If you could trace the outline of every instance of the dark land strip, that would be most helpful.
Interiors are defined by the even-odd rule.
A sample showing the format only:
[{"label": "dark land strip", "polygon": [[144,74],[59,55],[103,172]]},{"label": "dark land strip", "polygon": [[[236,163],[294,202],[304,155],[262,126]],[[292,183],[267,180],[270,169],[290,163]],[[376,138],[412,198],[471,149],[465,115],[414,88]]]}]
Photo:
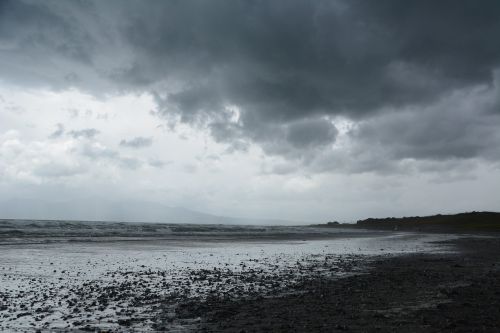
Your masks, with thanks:
[{"label": "dark land strip", "polygon": [[500,233],[500,212],[475,212],[469,212],[449,215],[441,214],[426,216],[395,217],[379,218],[370,218],[362,220],[358,220],[355,224],[341,223],[334,221],[323,224],[314,225],[315,227],[330,228],[343,228],[347,227],[372,230],[390,230],[407,231],[447,233],[455,233],[465,234],[469,233],[480,234]]}]

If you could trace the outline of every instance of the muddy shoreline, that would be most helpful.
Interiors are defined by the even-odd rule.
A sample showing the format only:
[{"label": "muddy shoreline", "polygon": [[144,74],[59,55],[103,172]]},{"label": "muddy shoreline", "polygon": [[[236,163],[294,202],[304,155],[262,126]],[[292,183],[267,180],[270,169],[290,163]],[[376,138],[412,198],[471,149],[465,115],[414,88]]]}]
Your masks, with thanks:
[{"label": "muddy shoreline", "polygon": [[15,332],[33,331],[48,332],[153,332],[265,332],[398,331],[421,332],[450,330],[455,331],[493,331],[500,326],[499,318],[500,280],[498,255],[500,248],[500,237],[478,238],[459,238],[455,235],[431,235],[411,233],[400,233],[376,237],[343,238],[297,242],[233,242],[177,247],[160,242],[118,242],[4,246],[0,271],[0,329]]},{"label": "muddy shoreline", "polygon": [[310,280],[296,288],[302,292],[284,296],[260,298],[252,300],[233,300],[215,297],[204,302],[184,304],[179,307],[185,317],[200,317],[199,332],[330,332],[334,331],[369,332],[386,331],[427,332],[449,331],[458,332],[492,332],[500,329],[500,261],[498,255],[500,251],[500,236],[489,238],[466,238],[448,241],[461,251],[454,254],[412,254],[382,258],[373,261],[366,273],[338,279],[319,278]]}]

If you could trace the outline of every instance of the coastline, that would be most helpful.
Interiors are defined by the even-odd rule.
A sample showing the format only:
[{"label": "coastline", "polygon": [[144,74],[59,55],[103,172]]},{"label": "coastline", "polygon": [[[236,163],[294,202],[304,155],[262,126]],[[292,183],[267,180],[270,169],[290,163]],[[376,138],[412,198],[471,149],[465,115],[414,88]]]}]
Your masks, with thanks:
[{"label": "coastline", "polygon": [[[300,229],[283,228],[279,233],[271,232],[257,235],[237,233],[221,242],[220,235],[207,242],[213,235],[179,235],[177,240],[156,240],[146,236],[140,242],[133,234],[130,241],[120,241],[100,236],[99,241],[83,242],[73,236],[49,243],[26,243],[26,238],[20,238],[18,244],[1,246],[0,267],[0,330],[19,332],[32,330],[70,332],[78,331],[109,332],[135,331],[139,332],[168,331],[182,332],[208,330],[205,320],[217,306],[226,304],[236,311],[235,300],[249,302],[303,293],[306,287],[327,277],[334,278],[363,272],[369,262],[377,258],[403,253],[426,252],[439,252],[447,246],[432,245],[432,241],[450,239],[446,236],[411,233],[342,232],[337,235],[332,229],[325,238],[302,234]],[[46,237],[34,237],[42,241]]]},{"label": "coastline", "polygon": [[18,332],[28,330],[71,332],[78,331],[111,332],[133,331],[142,332],[253,332],[276,331],[280,332],[383,331],[488,331],[499,326],[499,265],[497,255],[500,251],[500,236],[494,233],[489,236],[408,232],[376,232],[372,230],[335,233],[336,229],[327,233],[301,234],[300,229],[285,229],[264,233],[232,233],[209,240],[214,234],[173,234],[167,239],[138,238],[133,234],[128,240],[110,239],[106,236],[87,242],[73,236],[51,243],[27,243],[23,237],[17,245],[2,245],[0,284],[5,286],[0,292],[0,328]]}]

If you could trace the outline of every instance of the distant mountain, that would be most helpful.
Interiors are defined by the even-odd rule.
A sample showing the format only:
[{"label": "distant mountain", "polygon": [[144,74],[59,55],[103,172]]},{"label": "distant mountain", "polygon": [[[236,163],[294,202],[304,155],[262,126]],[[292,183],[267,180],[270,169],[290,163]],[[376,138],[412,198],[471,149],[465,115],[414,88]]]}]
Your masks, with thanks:
[{"label": "distant mountain", "polygon": [[87,199],[76,202],[72,201],[51,201],[27,199],[13,199],[0,202],[0,219],[33,219],[56,220],[79,220],[102,221],[141,222],[214,224],[248,224],[271,225],[301,224],[301,222],[272,219],[262,219],[240,218],[213,215],[199,212],[180,207],[171,207],[156,203],[150,202],[122,201],[110,201],[102,199]]}]

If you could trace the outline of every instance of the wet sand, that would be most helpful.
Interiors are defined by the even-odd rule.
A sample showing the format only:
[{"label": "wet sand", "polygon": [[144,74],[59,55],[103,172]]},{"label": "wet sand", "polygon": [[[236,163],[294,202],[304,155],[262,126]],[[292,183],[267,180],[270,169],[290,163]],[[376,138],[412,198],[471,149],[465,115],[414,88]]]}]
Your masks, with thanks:
[{"label": "wet sand", "polygon": [[[303,234],[304,239],[297,241],[297,233],[269,238],[269,233],[249,240],[248,234],[221,239],[206,235],[202,240],[199,236],[161,239],[135,237],[129,241],[112,239],[104,236],[88,241],[82,240],[81,235],[58,237],[57,241],[44,242],[44,238],[31,234],[18,241],[12,238],[0,246],[0,331],[17,332],[32,331],[53,332],[70,332],[74,331],[135,332],[166,331],[174,332],[236,330],[250,327],[240,320],[256,323],[252,315],[258,312],[247,307],[275,302],[286,302],[280,306],[293,308],[293,297],[314,295],[314,286],[339,283],[347,276],[364,273],[374,261],[410,253],[445,253],[449,246],[432,242],[449,239],[449,235],[418,234],[412,233],[331,231],[328,235],[310,237]],[[269,316],[268,328],[274,331],[281,321]],[[309,319],[306,309],[296,309]],[[265,330],[255,323],[254,330]]]},{"label": "wet sand", "polygon": [[366,273],[342,278],[319,278],[308,281],[299,287],[300,293],[278,297],[262,298],[250,301],[216,299],[200,304],[188,306],[187,311],[201,312],[202,332],[330,332],[334,331],[367,332],[498,332],[500,326],[500,236],[489,238],[464,238],[446,242],[460,250],[454,254],[436,254],[422,253],[380,258],[370,263]]}]

